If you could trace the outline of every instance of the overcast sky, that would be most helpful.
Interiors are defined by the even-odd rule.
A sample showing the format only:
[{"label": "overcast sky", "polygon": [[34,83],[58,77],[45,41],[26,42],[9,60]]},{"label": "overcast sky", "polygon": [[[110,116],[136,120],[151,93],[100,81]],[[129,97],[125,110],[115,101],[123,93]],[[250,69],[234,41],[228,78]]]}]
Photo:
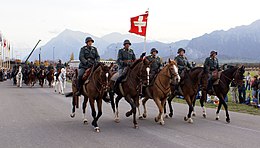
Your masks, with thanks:
[{"label": "overcast sky", "polygon": [[100,37],[111,32],[119,32],[124,34],[128,33],[130,25],[130,17],[144,13],[149,8],[148,28],[147,37],[150,40],[156,40],[164,42],[172,42],[184,39],[189,39],[217,30],[226,30],[236,26],[247,25],[260,18],[259,0],[0,0],[0,31],[11,41],[15,48],[33,48],[39,38],[42,40],[40,46],[44,44],[67,28],[73,30],[86,32]]}]

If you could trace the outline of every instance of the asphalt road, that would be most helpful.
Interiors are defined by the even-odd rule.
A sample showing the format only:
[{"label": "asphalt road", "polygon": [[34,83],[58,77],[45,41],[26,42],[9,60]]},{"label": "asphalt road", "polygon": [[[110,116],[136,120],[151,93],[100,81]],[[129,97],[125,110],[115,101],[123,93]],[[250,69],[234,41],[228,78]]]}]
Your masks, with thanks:
[{"label": "asphalt road", "polygon": [[[113,121],[114,116],[109,104],[103,103],[103,114],[99,122],[101,133],[94,132],[93,128],[90,124],[86,125],[83,124],[82,114],[80,109],[77,110],[76,117],[72,119],[69,115],[71,111],[71,98],[67,98],[54,92],[52,88],[40,88],[37,86],[34,88],[25,87],[19,88],[12,86],[10,81],[0,83],[0,148],[14,148],[18,147],[25,148],[35,148],[39,147],[56,148],[65,148],[69,147],[78,148],[86,148],[90,147],[95,148],[152,148],[161,147],[165,148],[190,147],[194,148],[201,147],[211,148],[216,147],[224,148],[225,147],[260,147],[260,117],[256,116],[238,113],[230,112],[231,124],[225,123],[225,115],[222,110],[220,114],[220,121],[215,121],[215,109],[207,109],[207,119],[204,119],[200,108],[196,108],[198,116],[194,118],[194,124],[186,123],[183,118],[186,114],[188,109],[186,104],[174,104],[175,112],[175,118],[165,119],[165,125],[162,126],[154,122],[154,118],[157,114],[157,109],[154,102],[151,100],[148,101],[148,116],[146,120],[138,120],[139,126],[138,130],[133,128],[132,119],[124,116],[125,112],[129,109],[129,106],[123,99],[120,103],[120,124]],[[88,105],[87,115],[89,123],[92,120],[91,113]]]}]

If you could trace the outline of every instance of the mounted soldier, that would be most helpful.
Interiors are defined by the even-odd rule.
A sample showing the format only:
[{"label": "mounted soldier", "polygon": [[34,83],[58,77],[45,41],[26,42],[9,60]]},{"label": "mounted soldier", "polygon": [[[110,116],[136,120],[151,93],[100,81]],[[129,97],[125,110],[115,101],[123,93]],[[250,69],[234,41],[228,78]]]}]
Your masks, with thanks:
[{"label": "mounted soldier", "polygon": [[150,54],[151,55],[146,56],[146,58],[149,62],[152,61],[153,61],[150,67],[150,78],[148,78],[152,81],[157,73],[159,72],[161,67],[162,67],[162,61],[160,57],[158,55],[157,57],[158,51],[156,48],[152,48]]},{"label": "mounted soldier", "polygon": [[136,59],[135,53],[134,53],[133,49],[130,48],[131,44],[132,43],[128,40],[125,40],[123,43],[124,47],[118,51],[118,54],[117,63],[119,66],[119,72],[118,70],[119,76],[114,85],[114,91],[126,76],[127,70],[128,70],[128,66],[130,66]]},{"label": "mounted soldier", "polygon": [[57,80],[60,73],[61,73],[61,69],[65,67],[64,66],[61,61],[59,58],[57,65],[56,63],[56,74],[55,75]]},{"label": "mounted soldier", "polygon": [[51,70],[54,70],[54,67],[52,63],[51,62],[47,68],[47,76],[48,74]]},{"label": "mounted soldier", "polygon": [[26,85],[28,81],[29,65],[28,64],[25,64],[23,68],[22,74],[23,72],[23,78]]},{"label": "mounted soldier", "polygon": [[80,49],[79,60],[80,60],[79,69],[80,69],[79,72],[78,79],[77,90],[76,95],[80,97],[82,89],[81,91],[82,86],[84,83],[82,79],[86,71],[87,77],[87,82],[89,78],[88,78],[91,74],[90,69],[100,61],[100,57],[97,48],[91,45],[95,42],[94,41],[91,37],[87,37],[85,40],[86,45]]},{"label": "mounted soldier", "polygon": [[[192,69],[192,67],[187,58],[185,55],[185,49],[181,48],[179,48],[177,54],[178,54],[175,58],[174,60],[176,61],[178,68],[178,72],[181,78],[182,79],[183,79],[185,75],[185,71],[187,71],[191,69]],[[183,93],[180,87],[179,88],[179,84],[175,86],[175,90],[177,94],[183,94]]]},{"label": "mounted soldier", "polygon": [[205,69],[209,71],[210,75],[208,82],[208,92],[213,92],[213,83],[215,75],[218,75],[218,71],[220,71],[220,69],[217,57],[215,56],[217,56],[217,52],[215,51],[211,51],[210,53],[210,57],[206,58],[204,64]]}]

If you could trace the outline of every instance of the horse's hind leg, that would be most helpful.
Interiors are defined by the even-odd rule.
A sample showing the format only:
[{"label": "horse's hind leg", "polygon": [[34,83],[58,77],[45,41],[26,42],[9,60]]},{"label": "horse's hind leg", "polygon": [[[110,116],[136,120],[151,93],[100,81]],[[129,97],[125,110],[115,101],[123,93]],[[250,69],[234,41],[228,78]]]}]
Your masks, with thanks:
[{"label": "horse's hind leg", "polygon": [[222,101],[220,100],[219,99],[219,103],[216,114],[216,120],[219,120],[219,113],[222,105]]},{"label": "horse's hind leg", "polygon": [[84,98],[84,100],[82,104],[83,116],[83,123],[86,124],[88,123],[86,116],[86,108],[88,99],[85,95]]},{"label": "horse's hind leg", "polygon": [[207,93],[206,92],[202,90],[202,95],[200,99],[200,104],[202,108],[203,116],[205,119],[206,117],[206,109],[204,105],[204,103],[207,97]]},{"label": "horse's hind leg", "polygon": [[195,107],[196,101],[196,97],[194,97],[193,102],[192,104],[193,108],[192,116],[195,117],[196,116]]},{"label": "horse's hind leg", "polygon": [[109,91],[110,100],[112,109],[114,114],[115,114],[115,107],[114,94],[113,92]]},{"label": "horse's hind leg", "polygon": [[227,103],[223,100],[225,99],[223,97],[221,100],[225,109],[226,113],[226,122],[229,123],[230,123],[230,117],[229,116]]}]

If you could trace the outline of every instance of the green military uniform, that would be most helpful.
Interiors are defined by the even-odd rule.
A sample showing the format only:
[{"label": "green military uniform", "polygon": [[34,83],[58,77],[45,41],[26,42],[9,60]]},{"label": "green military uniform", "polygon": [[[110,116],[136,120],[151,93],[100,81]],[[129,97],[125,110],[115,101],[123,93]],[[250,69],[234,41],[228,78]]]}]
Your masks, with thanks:
[{"label": "green military uniform", "polygon": [[208,70],[211,74],[212,72],[213,71],[221,69],[219,67],[218,59],[216,58],[212,59],[214,58],[209,57],[207,58],[206,59],[204,63],[204,66],[206,70]]},{"label": "green military uniform", "polygon": [[153,61],[151,65],[150,66],[150,79],[152,80],[154,77],[159,71],[162,65],[162,61],[160,57],[159,56],[149,55],[150,56],[146,56],[146,59],[149,61]]},{"label": "green military uniform", "polygon": [[53,66],[51,63],[47,68],[48,71],[50,71],[55,68]]},{"label": "green military uniform", "polygon": [[175,61],[177,62],[178,68],[178,73],[181,74],[183,70],[191,69],[192,68],[189,62],[188,61],[187,57],[179,55],[175,57]]},{"label": "green military uniform", "polygon": [[[78,90],[77,95],[80,95],[81,86],[83,85],[82,78],[84,74],[87,69],[92,67],[94,65],[100,61],[100,57],[97,48],[93,46],[89,46],[87,45],[83,47],[80,50],[79,58],[80,62],[79,67],[80,71],[79,69],[78,82]],[[90,40],[93,44],[94,42],[94,41],[91,37],[87,37],[85,41],[85,43],[88,43]]]},{"label": "green military uniform", "polygon": [[117,62],[119,66],[119,71],[121,68],[121,70],[128,66],[129,65],[131,65],[132,64],[135,59],[136,61],[136,57],[133,50],[131,49],[125,50],[127,49],[121,48],[123,49],[120,49],[118,53],[118,57]]},{"label": "green military uniform", "polygon": [[40,70],[44,70],[45,68],[45,66],[42,62],[40,65]]},{"label": "green military uniform", "polygon": [[64,68],[64,65],[63,64],[59,62],[56,66],[56,69],[57,73],[60,69]]}]

